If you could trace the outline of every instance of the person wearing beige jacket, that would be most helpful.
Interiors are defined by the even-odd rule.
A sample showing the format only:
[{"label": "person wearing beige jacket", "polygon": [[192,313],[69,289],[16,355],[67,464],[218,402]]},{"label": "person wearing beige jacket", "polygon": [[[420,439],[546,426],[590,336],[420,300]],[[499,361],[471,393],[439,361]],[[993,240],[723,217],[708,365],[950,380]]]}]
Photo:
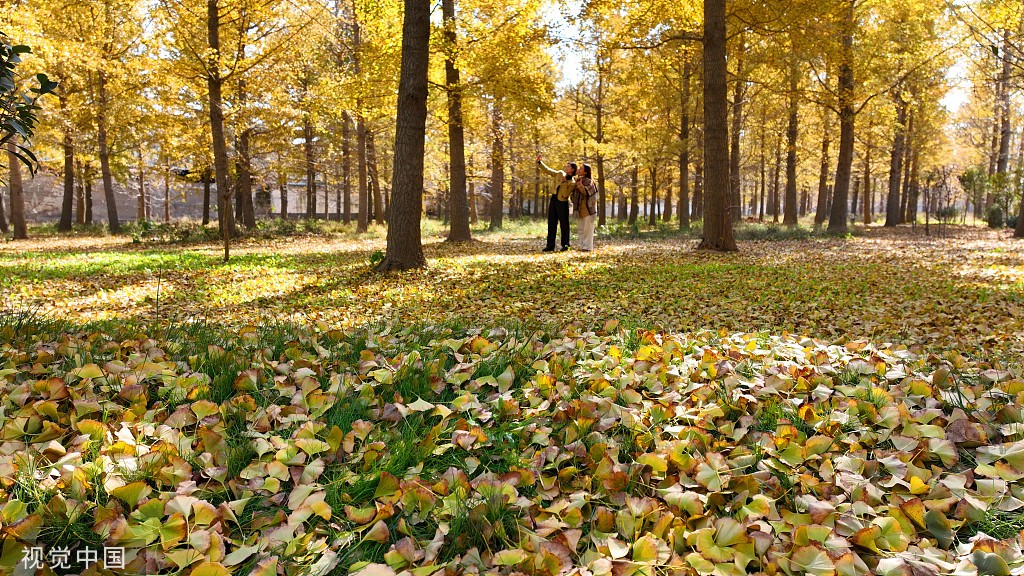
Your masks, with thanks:
[{"label": "person wearing beige jacket", "polygon": [[577,180],[572,195],[574,210],[580,222],[579,231],[580,249],[587,252],[594,250],[594,239],[596,212],[596,200],[598,193],[596,183],[592,180],[591,167],[587,164],[583,164],[581,176]]},{"label": "person wearing beige jacket", "polygon": [[537,154],[537,163],[541,170],[554,178],[555,192],[550,196],[548,212],[548,229],[547,242],[543,252],[551,252],[555,250],[556,233],[561,227],[561,249],[564,251],[569,249],[570,243],[569,209],[569,199],[575,188],[574,178],[577,172],[577,164],[568,161],[563,171],[549,167],[542,162],[541,155]]}]

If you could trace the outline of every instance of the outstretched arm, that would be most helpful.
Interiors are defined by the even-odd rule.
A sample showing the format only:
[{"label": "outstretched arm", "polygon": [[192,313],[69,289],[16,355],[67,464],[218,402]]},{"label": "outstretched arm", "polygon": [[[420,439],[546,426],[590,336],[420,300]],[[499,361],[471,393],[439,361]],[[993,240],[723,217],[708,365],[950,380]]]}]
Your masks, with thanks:
[{"label": "outstretched arm", "polygon": [[564,172],[550,167],[543,163],[543,162],[538,155],[537,161],[538,165],[543,171],[552,176],[556,176],[560,175],[564,176]]}]

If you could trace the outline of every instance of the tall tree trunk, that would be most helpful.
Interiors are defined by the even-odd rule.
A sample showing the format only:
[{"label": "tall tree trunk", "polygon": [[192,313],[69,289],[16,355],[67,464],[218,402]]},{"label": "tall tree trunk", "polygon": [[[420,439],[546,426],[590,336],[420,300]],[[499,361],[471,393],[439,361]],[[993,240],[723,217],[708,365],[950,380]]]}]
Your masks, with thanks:
[{"label": "tall tree trunk", "polygon": [[387,233],[387,248],[385,257],[380,266],[381,270],[404,269],[422,267],[426,264],[421,242],[421,222],[424,166],[425,130],[427,111],[430,22],[430,3],[426,0],[404,0],[404,13],[401,70],[398,97],[392,183],[393,195]]},{"label": "tall tree trunk", "polygon": [[864,165],[863,180],[864,184],[863,199],[863,223],[867,225],[871,224],[873,217],[872,213],[873,203],[872,167],[871,164],[873,148],[871,138],[871,132],[869,129],[864,154]]},{"label": "tall tree trunk", "polygon": [[202,173],[203,187],[203,201],[202,224],[204,226],[208,226],[210,219],[211,185],[211,182],[213,175],[211,167],[207,166]]},{"label": "tall tree trunk", "polygon": [[164,178],[164,223],[170,223],[170,178],[171,174],[170,167],[170,162],[165,155]]},{"label": "tall tree trunk", "polygon": [[10,217],[14,240],[28,239],[25,211],[24,190],[20,159],[14,155],[16,150],[14,143],[9,141],[6,148],[9,169],[8,188],[10,207]]},{"label": "tall tree trunk", "polygon": [[897,90],[894,94],[897,114],[893,143],[890,155],[890,165],[888,185],[888,197],[886,214],[885,227],[893,227],[900,223],[900,194],[907,125],[907,102],[903,99],[901,91]]},{"label": "tall tree trunk", "polygon": [[81,225],[85,225],[85,207],[84,174],[82,164],[80,160],[76,159],[75,163],[76,177],[76,198],[75,221]]},{"label": "tall tree trunk", "polygon": [[306,217],[310,219],[314,219],[318,217],[317,206],[316,161],[314,147],[315,129],[312,122],[312,114],[307,112],[303,117],[304,156],[305,166],[307,208],[306,213]]},{"label": "tall tree trunk", "polygon": [[358,189],[358,200],[359,204],[358,208],[357,229],[358,232],[364,232],[368,230],[370,205],[370,200],[367,179],[367,132],[364,118],[359,114],[356,119],[357,145],[357,167]]},{"label": "tall tree trunk", "polygon": [[910,186],[906,218],[908,222],[915,224],[917,219],[920,191],[920,183],[919,179],[920,167],[919,149],[915,146],[911,153],[912,167],[909,178]]},{"label": "tall tree trunk", "polygon": [[703,220],[704,216],[704,146],[703,127],[697,131],[697,148],[698,154],[695,161],[694,174],[694,182],[693,195],[691,207],[691,213],[696,220]]},{"label": "tall tree trunk", "polygon": [[108,102],[106,74],[101,70],[98,74],[98,85],[99,99],[96,114],[98,151],[100,162],[105,201],[107,206],[108,224],[110,232],[115,234],[120,232],[120,225],[116,203],[116,199],[114,195],[112,176],[109,159],[110,158],[107,133],[107,110]]},{"label": "tall tree trunk", "polygon": [[789,115],[787,129],[786,181],[783,224],[789,227],[795,227],[798,223],[797,172],[797,151],[799,128],[799,104],[798,95],[799,64],[795,57],[791,62],[789,94]]},{"label": "tall tree trunk", "polygon": [[766,186],[767,179],[766,176],[766,123],[762,122],[759,137],[759,185],[758,218],[759,222],[763,222],[765,218],[765,208]]},{"label": "tall tree trunk", "polygon": [[84,177],[85,212],[85,225],[91,225],[94,223],[93,214],[93,205],[92,184],[93,174],[91,164],[86,164],[85,168]]},{"label": "tall tree trunk", "polygon": [[68,232],[72,230],[74,200],[75,151],[70,114],[68,110],[66,90],[62,88],[59,93],[59,101],[63,123],[63,136],[62,145],[64,156],[63,183],[63,192],[61,216],[57,229],[62,232]]},{"label": "tall tree trunk", "polygon": [[854,176],[853,180],[850,213],[852,217],[856,217],[858,210],[857,210],[860,192],[861,182],[860,178]]},{"label": "tall tree trunk", "polygon": [[9,179],[8,183],[11,207],[11,222],[13,230],[13,236],[14,240],[28,239],[25,211],[24,193],[20,161],[15,155],[15,145],[10,140],[7,145],[9,170]]},{"label": "tall tree trunk", "polygon": [[373,207],[373,213],[376,225],[385,225],[385,212],[381,190],[378,166],[379,166],[375,141],[375,132],[367,130],[367,163],[370,187],[372,193]]},{"label": "tall tree trunk", "polygon": [[351,155],[352,134],[351,123],[351,118],[347,112],[344,112],[342,120],[343,124],[342,137],[343,207],[342,221],[346,224],[351,224],[351,166],[352,162]]},{"label": "tall tree trunk", "polygon": [[237,190],[241,203],[241,218],[244,226],[251,231],[256,226],[252,184],[252,173],[250,144],[251,130],[246,128],[240,133],[236,158],[237,182]]},{"label": "tall tree trunk", "polygon": [[493,140],[491,154],[491,165],[492,169],[491,182],[490,222],[489,229],[493,230],[502,228],[504,201],[504,143],[503,139],[501,111],[496,96],[491,116],[492,124],[491,128]]},{"label": "tall tree trunk", "polygon": [[289,203],[288,176],[283,164],[278,175],[278,184],[280,199],[280,210],[282,219],[288,219]]},{"label": "tall tree trunk", "polygon": [[[1000,135],[996,170],[996,174],[1007,174],[1010,154],[1010,142],[1012,133],[1011,126],[1011,90],[1009,85],[1013,64],[1014,57],[1012,53],[1013,48],[1011,30],[1005,29],[1003,36],[1003,45],[1000,54],[1002,62],[1000,77],[1000,83],[1003,87],[1000,94],[1000,126],[999,131]],[[1024,20],[1021,24],[1024,30]]]},{"label": "tall tree trunk", "polygon": [[[236,193],[238,197],[241,209],[240,216],[244,226],[251,231],[256,226],[252,186],[252,165],[250,145],[252,129],[246,124],[242,124],[238,135],[236,161],[237,185]],[[247,98],[247,87],[245,81],[238,81],[238,97],[240,106],[244,109]],[[245,117],[241,121],[246,122]]]},{"label": "tall tree trunk", "polygon": [[639,168],[635,164],[632,168],[630,176],[631,180],[630,181],[630,205],[628,222],[632,225],[636,223],[639,216]]},{"label": "tall tree trunk", "polygon": [[705,181],[703,238],[698,248],[725,251],[737,251],[729,205],[729,166],[728,111],[726,45],[726,0],[704,0],[704,49],[703,58],[704,80],[704,164],[706,168]]},{"label": "tall tree trunk", "polygon": [[0,234],[7,235],[10,231],[7,219],[7,212],[5,206],[4,198],[4,194],[0,192]]},{"label": "tall tree trunk", "polygon": [[847,4],[845,20],[843,24],[841,61],[838,79],[839,83],[838,97],[840,124],[840,144],[837,162],[836,179],[833,194],[828,229],[829,233],[846,233],[848,229],[848,221],[849,193],[854,149],[855,127],[854,93],[855,85],[853,66],[853,37],[855,24],[855,0],[846,0]]},{"label": "tall tree trunk", "polygon": [[741,137],[743,122],[743,103],[745,96],[746,80],[744,68],[745,44],[745,34],[741,33],[738,39],[739,49],[737,60],[736,82],[733,89],[731,141],[729,161],[730,177],[730,191],[729,210],[731,210],[731,217],[734,222],[739,222],[742,216],[741,179],[740,169],[741,165]]},{"label": "tall tree trunk", "polygon": [[457,37],[455,10],[455,0],[442,0],[442,13],[444,22],[445,58],[445,77],[448,111],[449,161],[449,177],[451,224],[447,240],[453,242],[466,242],[472,239],[469,217],[469,209],[466,185],[465,143],[462,108],[462,89],[459,70],[456,66],[455,60]]},{"label": "tall tree trunk", "polygon": [[231,210],[231,193],[229,173],[229,161],[224,126],[223,101],[222,93],[223,83],[219,68],[220,56],[220,23],[219,0],[207,0],[207,32],[209,49],[215,57],[213,66],[209,66],[206,77],[209,97],[209,110],[214,159],[214,166],[218,198],[218,214],[224,249],[224,261],[228,262],[230,255],[230,238],[235,231],[233,214]]},{"label": "tall tree trunk", "polygon": [[904,157],[902,183],[898,215],[898,223],[903,224],[908,222],[907,215],[907,209],[910,191],[910,186],[912,166],[912,143],[914,135],[915,125],[914,111],[911,109],[908,113],[908,118],[903,157]]},{"label": "tall tree trunk", "polygon": [[679,226],[681,230],[690,228],[690,184],[689,180],[690,160],[690,113],[691,63],[688,53],[685,58],[681,81],[682,85],[680,127],[679,137],[680,141],[679,172],[679,181],[680,195],[677,207]]},{"label": "tall tree trunk", "polygon": [[605,80],[603,67],[599,59],[598,70],[597,97],[595,109],[596,115],[595,138],[596,145],[595,160],[597,175],[598,199],[597,205],[598,211],[597,226],[606,226],[606,184],[604,170],[603,146],[604,142],[604,84]]},{"label": "tall tree trunk", "polygon": [[145,181],[144,153],[141,144],[138,151],[138,188],[137,211],[137,220],[141,222],[149,219],[149,215],[150,209],[148,205]]},{"label": "tall tree trunk", "polygon": [[776,139],[775,154],[773,172],[773,183],[771,197],[771,204],[772,220],[776,225],[779,221],[780,209],[780,201],[782,161],[781,147],[782,143],[781,137]]},{"label": "tall tree trunk", "polygon": [[828,212],[828,180],[830,169],[830,158],[829,154],[830,142],[830,128],[826,120],[822,138],[822,149],[819,176],[818,190],[814,223],[816,228],[821,226],[827,220]]},{"label": "tall tree trunk", "polygon": [[468,195],[470,211],[470,220],[471,224],[476,224],[479,219],[479,215],[477,205],[477,201],[475,189],[475,182],[469,181],[468,184]]},{"label": "tall tree trunk", "polygon": [[649,182],[651,189],[651,209],[649,213],[648,225],[655,226],[657,218],[659,202],[657,173],[658,163],[654,162],[649,169]]}]

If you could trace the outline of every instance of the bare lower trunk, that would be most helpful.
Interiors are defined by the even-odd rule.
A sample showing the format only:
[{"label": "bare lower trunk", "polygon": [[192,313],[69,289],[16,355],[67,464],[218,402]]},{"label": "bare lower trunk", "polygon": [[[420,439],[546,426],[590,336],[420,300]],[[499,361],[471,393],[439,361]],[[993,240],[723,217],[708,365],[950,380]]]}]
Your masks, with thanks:
[{"label": "bare lower trunk", "polygon": [[786,181],[783,224],[789,227],[794,227],[798,224],[797,171],[797,151],[799,127],[799,113],[798,86],[799,68],[796,60],[794,58],[790,75],[789,116],[787,130]]},{"label": "bare lower trunk", "polygon": [[364,232],[368,230],[369,216],[369,197],[367,181],[367,165],[366,132],[365,121],[360,114],[356,119],[357,145],[357,168],[358,190],[358,208],[357,231]]},{"label": "bare lower trunk", "polygon": [[730,176],[729,167],[728,115],[726,44],[726,0],[704,0],[705,9],[703,66],[704,70],[704,165],[706,169],[705,180],[703,237],[699,248],[721,251],[737,251],[730,212],[729,201]]},{"label": "bare lower trunk", "polygon": [[[218,67],[213,67],[207,74],[207,81],[211,134],[214,156],[214,166],[218,198],[218,214],[224,250],[224,262],[230,259],[230,238],[235,233],[231,197],[229,173],[229,159],[224,128],[223,100],[222,95],[223,81]],[[215,55],[220,51],[219,33],[220,29],[220,14],[217,0],[207,0],[207,24],[208,46]]]},{"label": "bare lower trunk", "polygon": [[378,169],[378,163],[377,152],[375,144],[375,134],[371,131],[367,131],[367,166],[373,201],[373,212],[376,225],[384,225],[385,221],[385,213],[381,191]]},{"label": "bare lower trunk", "polygon": [[28,238],[25,211],[24,194],[20,160],[15,155],[15,146],[13,142],[7,142],[9,172],[9,189],[11,208],[11,222],[13,230],[13,236],[15,240]]},{"label": "bare lower trunk", "polygon": [[900,194],[907,124],[907,104],[903,99],[900,92],[896,92],[894,96],[897,114],[893,143],[890,155],[890,164],[888,186],[888,201],[884,226],[889,227],[895,226],[899,223],[900,205]]},{"label": "bare lower trunk", "polygon": [[65,123],[62,145],[64,156],[63,190],[62,207],[58,230],[62,232],[71,232],[73,219],[75,172],[75,149],[67,106],[67,98],[63,89],[59,98],[63,119]]},{"label": "bare lower trunk", "polygon": [[504,142],[503,138],[501,112],[500,107],[496,100],[492,114],[492,163],[490,221],[489,228],[492,230],[501,228],[503,223],[504,193]]},{"label": "bare lower trunk", "polygon": [[390,217],[388,222],[386,255],[378,268],[385,270],[417,268],[426,265],[421,242],[421,222],[424,169],[424,154],[427,111],[430,22],[430,3],[426,0],[405,0],[400,81],[398,92],[392,185],[393,189]]},{"label": "bare lower trunk", "polygon": [[680,195],[677,207],[679,225],[680,229],[688,229],[690,225],[690,184],[689,180],[690,160],[690,86],[691,66],[689,56],[687,56],[684,65],[682,77],[683,85],[682,89],[680,127],[679,137],[680,141],[679,172],[679,181]]},{"label": "bare lower trunk", "polygon": [[10,230],[7,219],[7,212],[5,208],[4,194],[0,193],[0,233],[5,234],[3,235],[9,234]]},{"label": "bare lower trunk", "polygon": [[830,147],[829,128],[826,122],[826,127],[823,132],[822,143],[822,149],[820,166],[817,198],[814,221],[815,227],[819,227],[827,220],[828,214],[827,208],[828,204],[828,180],[830,165],[829,149]]},{"label": "bare lower trunk", "polygon": [[109,160],[110,156],[108,147],[106,110],[108,103],[105,75],[102,71],[98,73],[99,99],[96,118],[98,151],[100,162],[105,201],[107,206],[108,222],[110,233],[120,233],[120,226],[116,203],[116,199],[114,195],[111,169]]},{"label": "bare lower trunk", "polygon": [[81,162],[77,158],[75,163],[76,177],[76,185],[75,222],[81,225],[85,225],[85,209],[84,174]]},{"label": "bare lower trunk", "polygon": [[213,177],[212,170],[209,166],[204,171],[202,176],[203,182],[203,201],[202,224],[204,226],[208,225],[210,220],[211,186],[211,181]]},{"label": "bare lower trunk", "polygon": [[304,116],[303,126],[305,167],[306,183],[306,198],[307,202],[306,211],[306,217],[310,219],[316,218],[318,214],[317,207],[316,161],[314,147],[315,130],[312,121],[311,113]]},{"label": "bare lower trunk", "polygon": [[351,119],[347,112],[343,114],[342,147],[342,164],[343,208],[342,221],[346,224],[351,224],[351,147],[352,141],[351,126]]}]

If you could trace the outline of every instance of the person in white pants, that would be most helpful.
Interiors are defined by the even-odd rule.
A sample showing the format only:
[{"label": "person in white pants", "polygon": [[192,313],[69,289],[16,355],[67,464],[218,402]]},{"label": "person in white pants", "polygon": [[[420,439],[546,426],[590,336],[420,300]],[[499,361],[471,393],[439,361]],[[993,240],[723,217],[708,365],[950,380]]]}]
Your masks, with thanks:
[{"label": "person in white pants", "polygon": [[591,176],[591,167],[587,164],[583,164],[581,176],[577,179],[576,188],[573,193],[574,209],[580,223],[579,232],[580,250],[588,252],[594,249],[594,232],[596,216],[596,198],[598,194],[597,187]]}]

